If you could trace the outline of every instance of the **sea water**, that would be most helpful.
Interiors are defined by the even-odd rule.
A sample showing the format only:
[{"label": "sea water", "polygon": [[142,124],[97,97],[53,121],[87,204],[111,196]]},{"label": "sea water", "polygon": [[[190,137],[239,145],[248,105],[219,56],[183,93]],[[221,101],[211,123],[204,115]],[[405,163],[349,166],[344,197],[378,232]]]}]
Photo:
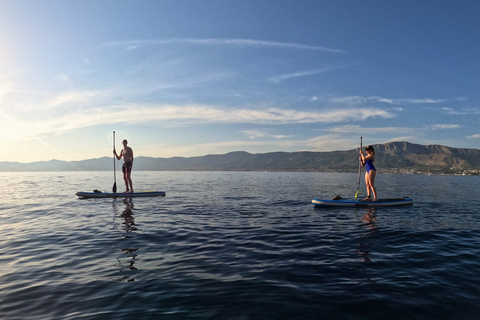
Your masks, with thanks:
[{"label": "sea water", "polygon": [[[59,172],[1,173],[0,230],[0,319],[7,319],[367,319],[478,319],[480,315],[480,177],[377,174],[377,188],[381,198],[411,196],[415,201],[413,206],[366,209],[344,208],[313,208],[312,198],[354,197],[359,175],[332,173],[215,172],[137,172],[132,173],[135,190],[158,190],[167,192],[165,197],[122,199],[77,199],[75,191],[111,190],[114,182],[113,172]],[[124,190],[120,174],[117,181],[118,190]],[[359,194],[365,196],[364,183]]]}]

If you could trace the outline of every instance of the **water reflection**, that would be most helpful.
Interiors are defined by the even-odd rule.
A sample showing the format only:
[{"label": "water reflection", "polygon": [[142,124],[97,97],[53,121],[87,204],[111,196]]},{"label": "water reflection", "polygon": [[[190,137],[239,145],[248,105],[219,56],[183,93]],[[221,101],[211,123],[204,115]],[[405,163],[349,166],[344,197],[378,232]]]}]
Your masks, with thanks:
[{"label": "water reflection", "polygon": [[[136,262],[138,248],[131,247],[132,241],[131,239],[135,238],[136,233],[138,230],[133,211],[134,209],[134,204],[132,198],[123,198],[120,206],[123,210],[119,216],[121,221],[116,227],[117,230],[125,240],[121,241],[121,254],[117,258],[119,270],[122,275],[112,280],[117,281],[123,281],[130,282],[135,281],[134,272],[139,269],[135,266]],[[116,200],[113,205],[115,212],[118,212]]]},{"label": "water reflection", "polygon": [[370,242],[373,238],[377,236],[378,232],[376,213],[376,208],[364,208],[365,212],[363,214],[360,219],[362,222],[362,231],[360,235],[358,244],[357,253],[360,255],[363,262],[371,262],[370,253],[372,246],[373,248],[373,243]]},{"label": "water reflection", "polygon": [[[363,208],[364,212],[360,218],[361,224],[360,223],[361,231],[357,245],[356,254],[360,257],[360,261],[368,263],[372,262],[372,252],[374,245],[374,241],[377,236],[379,232],[377,224],[378,221],[376,215],[376,208]],[[362,268],[362,272],[364,273],[364,279],[361,279],[357,282],[361,283],[372,284],[376,283],[376,282],[369,273],[366,268]]]}]

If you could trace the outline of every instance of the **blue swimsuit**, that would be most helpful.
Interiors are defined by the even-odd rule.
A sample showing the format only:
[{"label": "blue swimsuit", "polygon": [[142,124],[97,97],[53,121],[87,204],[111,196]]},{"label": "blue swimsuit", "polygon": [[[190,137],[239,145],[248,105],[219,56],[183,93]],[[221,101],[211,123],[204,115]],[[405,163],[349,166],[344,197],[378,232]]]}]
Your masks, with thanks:
[{"label": "blue swimsuit", "polygon": [[369,173],[371,169],[372,170],[376,170],[376,169],[373,164],[373,161],[371,160],[367,160],[366,163],[366,172]]}]

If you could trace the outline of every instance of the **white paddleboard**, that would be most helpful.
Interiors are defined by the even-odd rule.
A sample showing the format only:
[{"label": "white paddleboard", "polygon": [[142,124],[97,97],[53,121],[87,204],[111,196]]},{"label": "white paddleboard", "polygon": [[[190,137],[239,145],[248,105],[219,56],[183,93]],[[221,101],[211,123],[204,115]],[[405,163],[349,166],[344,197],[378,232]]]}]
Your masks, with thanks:
[{"label": "white paddleboard", "polygon": [[379,199],[376,201],[350,200],[333,200],[313,199],[312,202],[315,206],[320,207],[333,207],[331,206],[338,207],[381,207],[396,206],[409,205],[413,204],[413,199],[406,197],[404,198],[383,199]]},{"label": "white paddleboard", "polygon": [[102,191],[99,191],[95,192],[77,192],[76,195],[82,198],[106,198],[129,197],[148,197],[165,196],[166,193],[162,191],[146,191],[131,193],[110,193]]}]

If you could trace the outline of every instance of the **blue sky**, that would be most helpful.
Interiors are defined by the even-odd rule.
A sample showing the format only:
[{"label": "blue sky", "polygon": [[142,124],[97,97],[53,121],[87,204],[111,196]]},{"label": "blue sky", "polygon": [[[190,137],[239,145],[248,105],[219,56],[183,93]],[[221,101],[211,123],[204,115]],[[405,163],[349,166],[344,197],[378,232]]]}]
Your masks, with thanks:
[{"label": "blue sky", "polygon": [[423,144],[439,144],[457,147],[478,148],[480,144],[480,65],[477,60],[480,55],[480,1],[356,1],[244,0],[240,1],[184,0],[102,0],[0,0],[0,139],[1,161],[80,160],[112,155],[112,132],[116,130],[116,146],[126,137],[136,156],[168,157],[219,154],[240,150],[256,153],[279,151],[329,151],[357,148],[361,135],[365,144],[405,141]]}]

